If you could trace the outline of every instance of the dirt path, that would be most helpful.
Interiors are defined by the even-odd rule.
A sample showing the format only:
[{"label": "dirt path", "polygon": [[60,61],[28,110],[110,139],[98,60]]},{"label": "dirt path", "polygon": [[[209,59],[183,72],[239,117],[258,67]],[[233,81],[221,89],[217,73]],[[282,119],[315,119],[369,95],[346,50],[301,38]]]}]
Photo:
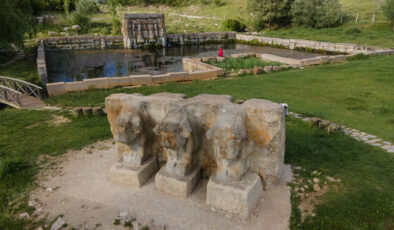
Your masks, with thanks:
[{"label": "dirt path", "polygon": [[48,214],[50,219],[55,219],[58,215],[63,215],[62,219],[67,225],[67,229],[75,228],[80,229],[125,229],[124,225],[125,221],[135,219],[132,224],[141,226],[148,225],[151,229],[205,229],[209,230],[222,229],[263,229],[287,229],[291,211],[290,196],[290,189],[285,182],[292,179],[291,166],[285,166],[283,176],[277,186],[270,190],[266,191],[254,215],[247,220],[234,216],[229,216],[219,212],[205,204],[207,181],[202,181],[187,200],[164,195],[154,188],[154,178],[141,188],[124,187],[111,183],[110,179],[109,170],[117,159],[116,146],[109,141],[96,143],[81,150],[71,152],[57,159],[58,163],[56,167],[51,170],[44,171],[39,180],[40,187],[31,196],[31,201],[36,207],[36,213],[42,217]]}]

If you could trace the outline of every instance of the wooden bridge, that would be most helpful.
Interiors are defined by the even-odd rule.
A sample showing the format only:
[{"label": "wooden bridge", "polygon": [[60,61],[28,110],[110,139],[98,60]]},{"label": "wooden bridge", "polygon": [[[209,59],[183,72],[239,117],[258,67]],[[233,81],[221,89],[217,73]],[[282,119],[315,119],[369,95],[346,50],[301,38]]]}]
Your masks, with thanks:
[{"label": "wooden bridge", "polygon": [[0,103],[3,103],[15,108],[20,109],[36,109],[42,107],[46,105],[42,100],[42,96],[41,92],[43,88],[28,82],[21,80],[13,78],[8,77],[0,76]]}]

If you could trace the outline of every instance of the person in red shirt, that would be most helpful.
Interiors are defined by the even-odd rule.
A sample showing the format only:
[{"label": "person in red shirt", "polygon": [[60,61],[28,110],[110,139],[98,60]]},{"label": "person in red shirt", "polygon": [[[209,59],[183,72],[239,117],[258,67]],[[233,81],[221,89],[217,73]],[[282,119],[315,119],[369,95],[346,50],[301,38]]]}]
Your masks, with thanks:
[{"label": "person in red shirt", "polygon": [[218,54],[219,54],[219,57],[223,57],[223,51],[221,47]]}]

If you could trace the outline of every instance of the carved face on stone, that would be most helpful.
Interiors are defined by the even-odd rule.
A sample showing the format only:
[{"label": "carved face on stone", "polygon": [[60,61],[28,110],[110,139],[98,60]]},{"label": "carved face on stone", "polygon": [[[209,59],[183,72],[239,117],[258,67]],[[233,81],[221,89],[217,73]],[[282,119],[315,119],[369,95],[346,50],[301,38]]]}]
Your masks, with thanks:
[{"label": "carved face on stone", "polygon": [[157,135],[161,136],[162,140],[162,144],[165,148],[174,150],[182,148],[187,144],[187,140],[191,137],[191,129],[189,123],[185,120],[174,120],[170,119],[172,120],[165,120],[157,125],[156,126],[153,131]]},{"label": "carved face on stone", "polygon": [[116,129],[115,141],[120,142],[127,145],[131,145],[135,139],[137,139],[140,135],[141,137],[142,129],[142,123],[141,119],[138,114],[125,113],[121,113],[118,117],[116,121],[115,131]]},{"label": "carved face on stone", "polygon": [[212,146],[215,156],[217,165],[216,176],[220,179],[226,181],[235,180],[239,180],[246,171],[246,159],[243,159],[243,153],[247,137],[246,129],[244,123],[244,118],[243,113],[232,110],[223,110],[219,115],[215,123],[206,134],[208,139],[211,140]]}]

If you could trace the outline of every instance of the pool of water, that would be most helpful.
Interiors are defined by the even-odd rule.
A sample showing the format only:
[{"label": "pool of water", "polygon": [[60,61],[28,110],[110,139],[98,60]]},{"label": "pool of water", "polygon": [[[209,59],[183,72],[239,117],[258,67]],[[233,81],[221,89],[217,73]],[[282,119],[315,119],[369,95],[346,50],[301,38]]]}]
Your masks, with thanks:
[{"label": "pool of water", "polygon": [[63,82],[80,81],[87,78],[126,76],[132,74],[162,74],[168,72],[178,72],[182,71],[182,57],[194,57],[217,56],[219,48],[223,48],[225,56],[236,53],[264,53],[299,59],[318,56],[322,54],[316,54],[284,49],[248,45],[244,44],[214,44],[212,45],[186,46],[168,47],[161,49],[154,53],[146,51],[140,50],[108,49],[104,50],[81,50],[59,51],[48,51],[46,54],[48,77],[49,82]]}]

